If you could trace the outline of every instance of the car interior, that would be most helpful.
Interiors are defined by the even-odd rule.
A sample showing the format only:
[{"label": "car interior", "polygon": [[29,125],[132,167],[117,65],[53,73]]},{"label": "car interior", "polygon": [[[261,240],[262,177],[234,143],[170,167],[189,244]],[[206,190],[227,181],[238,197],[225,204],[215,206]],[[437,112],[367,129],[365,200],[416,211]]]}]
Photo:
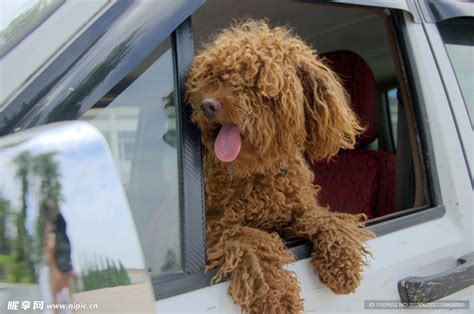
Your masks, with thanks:
[{"label": "car interior", "polygon": [[330,161],[311,161],[315,176],[315,184],[321,187],[318,201],[336,211],[350,213],[364,213],[371,219],[388,218],[403,210],[418,208],[426,205],[427,199],[420,155],[420,148],[417,142],[413,105],[408,100],[407,82],[403,81],[401,64],[389,11],[384,10],[281,0],[242,1],[222,0],[209,0],[192,16],[193,32],[196,54],[213,35],[234,22],[245,18],[266,19],[272,26],[289,26],[304,40],[309,43],[340,77],[351,99],[354,110],[366,127],[366,131],[360,136],[355,150],[341,151]]}]

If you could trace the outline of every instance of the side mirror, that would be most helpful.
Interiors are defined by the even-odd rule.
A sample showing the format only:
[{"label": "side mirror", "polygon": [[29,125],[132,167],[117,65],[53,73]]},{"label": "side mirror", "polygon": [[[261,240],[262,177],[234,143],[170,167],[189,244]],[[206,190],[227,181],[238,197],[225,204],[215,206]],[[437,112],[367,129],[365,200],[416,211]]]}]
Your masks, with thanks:
[{"label": "side mirror", "polygon": [[0,301],[1,313],[10,310],[20,310],[70,313],[78,310],[100,312],[154,312],[154,296],[152,287],[146,271],[141,247],[126,197],[106,142],[95,128],[85,122],[64,122],[24,131],[0,138]]}]

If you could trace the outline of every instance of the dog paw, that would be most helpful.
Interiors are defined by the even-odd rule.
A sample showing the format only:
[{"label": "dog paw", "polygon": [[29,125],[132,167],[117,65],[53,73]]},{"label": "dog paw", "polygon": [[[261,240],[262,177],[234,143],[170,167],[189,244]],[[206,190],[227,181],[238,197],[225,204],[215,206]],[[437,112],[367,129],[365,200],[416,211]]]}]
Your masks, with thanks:
[{"label": "dog paw", "polygon": [[270,290],[267,297],[265,297],[266,306],[269,311],[260,311],[259,313],[299,313],[303,312],[303,304],[300,298],[300,288],[295,275],[293,272],[286,270],[279,270],[280,274],[279,278],[275,278],[273,282],[270,285]]},{"label": "dog paw", "polygon": [[303,312],[303,303],[300,297],[300,289],[294,273],[290,271],[281,269],[267,269],[267,272],[262,277],[249,281],[250,277],[242,276],[242,281],[238,286],[231,284],[229,293],[236,303],[240,305],[244,311],[250,314],[272,313],[277,314],[295,314]]},{"label": "dog paw", "polygon": [[338,230],[327,230],[317,235],[316,239],[313,240],[315,247],[312,256],[312,264],[315,272],[319,273],[320,280],[330,288],[335,294],[346,294],[354,292],[360,284],[363,267],[367,265],[367,258],[371,255],[365,246],[364,241],[372,237],[373,234],[367,229],[354,225],[346,225]]},{"label": "dog paw", "polygon": [[320,281],[328,286],[335,294],[348,294],[354,292],[359,287],[361,279],[362,268],[365,263],[364,258],[359,254],[355,253],[353,249],[341,248],[326,254],[314,254],[311,262],[315,271],[319,274]]}]

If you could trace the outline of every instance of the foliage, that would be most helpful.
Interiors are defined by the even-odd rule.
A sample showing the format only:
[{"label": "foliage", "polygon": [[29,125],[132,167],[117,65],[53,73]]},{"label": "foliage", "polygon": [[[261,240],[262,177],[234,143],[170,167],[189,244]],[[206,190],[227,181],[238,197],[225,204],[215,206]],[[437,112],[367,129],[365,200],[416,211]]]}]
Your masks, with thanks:
[{"label": "foliage", "polygon": [[[56,217],[60,210],[60,204],[62,200],[61,191],[59,166],[54,159],[54,153],[46,153],[33,156],[27,152],[22,152],[14,159],[17,169],[15,175],[20,184],[20,209],[12,208],[11,202],[0,194],[0,280],[4,282],[21,283],[37,283],[37,277],[35,266],[43,257],[44,220],[47,210],[50,217]],[[38,217],[35,229],[35,236],[28,232],[26,225],[28,210],[28,206],[38,206]],[[30,191],[36,179],[39,183],[39,198],[37,204],[31,204]],[[34,237],[40,241],[33,242]]]},{"label": "foliage", "polygon": [[120,261],[117,263],[106,258],[104,264],[104,259],[100,258],[100,260],[93,263],[95,264],[87,263],[89,264],[82,273],[83,289],[84,291],[117,286],[130,284],[130,280],[127,272]]},{"label": "foliage", "polygon": [[41,12],[45,11],[50,4],[51,4],[51,0],[40,0],[29,8],[22,12],[9,23],[4,29],[0,31],[0,44],[4,45],[3,44],[10,40],[18,33],[29,23],[36,18],[41,14]]}]

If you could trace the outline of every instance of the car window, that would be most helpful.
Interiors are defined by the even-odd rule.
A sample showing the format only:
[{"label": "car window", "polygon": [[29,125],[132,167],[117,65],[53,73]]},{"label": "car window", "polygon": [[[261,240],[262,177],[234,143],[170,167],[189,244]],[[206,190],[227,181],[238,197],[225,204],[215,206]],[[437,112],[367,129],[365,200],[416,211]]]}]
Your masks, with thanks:
[{"label": "car window", "polygon": [[118,92],[113,90],[96,105],[85,113],[82,118],[95,126],[102,132],[110,147],[128,197],[139,235],[149,273],[154,276],[181,270],[181,251],[179,219],[178,166],[176,143],[176,116],[175,112],[173,62],[169,38],[155,50],[155,54],[150,57],[156,58],[148,69],[138,76],[132,73],[121,81],[118,86],[129,86]]},{"label": "car window", "polygon": [[453,19],[449,19],[442,22],[438,23],[438,27],[445,45],[448,54],[459,84],[468,112],[472,124],[474,124],[474,66],[474,34],[472,31],[474,27],[474,18],[457,18]]}]

